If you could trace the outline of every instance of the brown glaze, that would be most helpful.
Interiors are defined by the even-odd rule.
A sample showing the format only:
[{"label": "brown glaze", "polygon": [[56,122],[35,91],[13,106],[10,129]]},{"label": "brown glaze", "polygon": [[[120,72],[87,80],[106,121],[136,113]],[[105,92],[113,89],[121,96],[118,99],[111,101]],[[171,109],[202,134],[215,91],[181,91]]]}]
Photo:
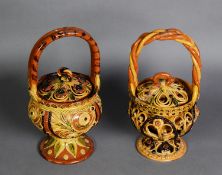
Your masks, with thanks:
[{"label": "brown glaze", "polygon": [[[77,151],[77,154],[75,159],[69,159],[65,160],[64,157],[64,156],[71,157],[73,157],[72,156],[69,151],[66,150],[68,149],[64,149],[62,153],[56,158],[55,159],[53,155],[55,154],[52,147],[45,148],[47,143],[47,138],[43,140],[40,144],[40,150],[43,157],[48,161],[53,163],[66,165],[71,164],[78,163],[85,160],[91,156],[94,151],[94,146],[93,142],[90,137],[86,137],[84,138],[88,140],[87,147],[88,147],[87,149],[83,147],[79,146],[77,149],[81,150],[80,151]],[[83,152],[84,149],[85,153],[86,154],[81,154],[81,151]],[[51,154],[48,154],[48,152],[52,149]]]},{"label": "brown glaze", "polygon": [[[77,163],[86,159],[94,152],[94,146],[93,142],[86,134],[93,126],[97,124],[100,118],[102,110],[101,100],[98,94],[100,87],[100,54],[97,44],[90,34],[82,29],[74,27],[65,27],[50,31],[39,39],[34,46],[30,55],[28,67],[28,78],[30,98],[28,109],[30,119],[37,128],[47,134],[47,136],[40,144],[40,152],[45,159],[51,162],[61,164],[70,164]],[[90,77],[80,73],[73,72],[67,68],[63,67],[56,72],[50,73],[41,77],[39,80],[38,75],[38,63],[43,50],[52,42],[64,37],[72,37],[70,36],[79,37],[85,40],[89,45],[91,53],[91,73]]]}]

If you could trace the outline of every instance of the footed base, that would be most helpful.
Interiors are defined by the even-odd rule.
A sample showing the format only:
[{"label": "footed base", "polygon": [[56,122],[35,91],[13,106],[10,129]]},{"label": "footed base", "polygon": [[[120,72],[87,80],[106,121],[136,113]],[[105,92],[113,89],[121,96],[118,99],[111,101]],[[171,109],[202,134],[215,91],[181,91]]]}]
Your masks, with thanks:
[{"label": "footed base", "polygon": [[141,137],[137,139],[136,145],[137,149],[140,154],[147,158],[157,161],[165,162],[175,160],[180,158],[186,153],[187,147],[187,146],[184,140],[181,138],[174,139],[166,141],[158,141],[148,137]]},{"label": "footed base", "polygon": [[40,151],[43,157],[48,161],[58,164],[72,164],[77,163],[86,159],[92,154],[94,150],[94,146],[93,142],[88,136],[84,135],[78,137],[69,139],[61,139],[49,136],[41,141],[40,146]]}]

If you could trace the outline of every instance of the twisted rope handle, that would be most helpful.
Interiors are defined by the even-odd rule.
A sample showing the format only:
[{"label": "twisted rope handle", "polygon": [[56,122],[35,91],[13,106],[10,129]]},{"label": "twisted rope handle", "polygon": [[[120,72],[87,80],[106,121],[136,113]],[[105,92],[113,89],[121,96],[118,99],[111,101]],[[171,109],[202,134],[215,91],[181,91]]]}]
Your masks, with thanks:
[{"label": "twisted rope handle", "polygon": [[136,42],[132,45],[131,49],[130,58],[130,62],[128,71],[129,77],[129,88],[132,95],[135,96],[136,86],[137,88],[138,82],[138,59],[142,49],[145,45],[149,44],[154,41],[157,40],[161,41],[166,40],[174,40],[184,45],[185,48],[190,52],[193,64],[192,69],[192,77],[193,89],[192,100],[194,103],[197,99],[199,95],[200,90],[201,70],[201,62],[199,50],[197,46],[193,40],[188,36],[177,29],[159,29],[153,31],[149,33],[145,33],[140,36]]},{"label": "twisted rope handle", "polygon": [[75,37],[79,37],[85,40],[88,44],[90,48],[91,54],[91,73],[90,78],[94,85],[97,92],[100,88],[100,54],[99,49],[96,42],[91,36],[91,35],[82,29],[74,27],[63,27],[65,28],[60,28],[53,30],[49,32],[44,35],[37,41],[32,50],[29,58],[28,69],[28,82],[30,94],[35,98],[38,99],[37,93],[38,73],[38,63],[41,55],[43,51],[46,47],[47,46],[54,41],[64,37],[70,37],[74,36]]}]

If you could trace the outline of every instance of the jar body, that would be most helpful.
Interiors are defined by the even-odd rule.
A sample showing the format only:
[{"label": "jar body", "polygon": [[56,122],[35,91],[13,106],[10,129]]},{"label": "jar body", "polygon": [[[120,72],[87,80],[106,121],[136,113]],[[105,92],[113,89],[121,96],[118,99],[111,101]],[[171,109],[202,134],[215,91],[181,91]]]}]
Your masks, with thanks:
[{"label": "jar body", "polygon": [[84,134],[91,129],[95,125],[96,125],[100,117],[102,109],[101,104],[101,100],[97,93],[91,97],[75,103],[65,104],[60,103],[60,104],[51,103],[44,101],[38,102],[31,97],[28,108],[29,117],[35,126],[39,129],[50,136],[40,144],[40,150],[44,158],[55,163],[67,164],[79,162],[79,161],[87,158],[93,151],[93,141]]},{"label": "jar body", "polygon": [[[196,104],[194,104],[190,101],[183,105],[175,107],[160,107],[149,104],[134,96],[131,99],[129,105],[129,114],[132,121],[137,130],[141,132],[144,136],[137,140],[137,148],[140,153],[146,157],[154,160],[161,161],[168,161],[177,159],[181,157],[185,154],[186,150],[186,145],[184,141],[181,137],[189,132],[199,115],[199,111]],[[187,92],[192,93],[193,92]]]},{"label": "jar body", "polygon": [[[167,133],[171,134],[171,136],[167,136],[166,139],[171,139],[176,137],[177,136],[182,136],[189,132],[192,127],[194,123],[197,119],[199,115],[199,111],[196,104],[193,106],[190,104],[182,106],[176,109],[166,109],[166,110],[152,106],[141,103],[136,99],[131,99],[129,107],[129,114],[134,125],[139,131],[146,135],[151,137],[152,136],[154,137],[151,132],[147,131],[147,129],[148,125],[152,125],[156,122],[159,123],[154,120],[161,120],[161,126],[164,127],[165,131],[167,131],[162,135],[167,135]],[[162,139],[158,137],[157,135],[156,139]],[[163,125],[167,125],[165,128]],[[173,131],[176,134],[172,134]],[[164,141],[164,137],[162,138]]]}]

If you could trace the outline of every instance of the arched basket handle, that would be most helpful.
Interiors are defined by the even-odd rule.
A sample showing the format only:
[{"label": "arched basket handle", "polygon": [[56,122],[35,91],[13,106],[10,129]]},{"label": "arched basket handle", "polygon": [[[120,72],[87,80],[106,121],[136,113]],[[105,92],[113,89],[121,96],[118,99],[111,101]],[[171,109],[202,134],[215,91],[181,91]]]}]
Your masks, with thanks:
[{"label": "arched basket handle", "polygon": [[130,92],[134,97],[135,95],[136,88],[138,84],[138,59],[142,49],[145,45],[149,44],[154,41],[157,40],[161,41],[166,40],[174,40],[184,45],[185,48],[190,52],[193,64],[192,69],[192,84],[193,88],[192,101],[195,103],[199,96],[200,89],[201,71],[201,62],[199,50],[197,46],[193,40],[188,36],[179,30],[177,29],[159,29],[153,31],[149,33],[145,33],[140,36],[136,42],[132,45],[131,49],[130,58],[130,62],[128,71],[129,81],[129,88]]},{"label": "arched basket handle", "polygon": [[47,46],[54,41],[64,37],[79,37],[85,40],[88,44],[90,48],[91,54],[91,73],[90,78],[94,85],[97,92],[100,88],[100,54],[99,49],[96,42],[91,36],[90,34],[82,29],[74,27],[62,27],[64,28],[59,28],[51,31],[42,36],[36,43],[33,48],[30,55],[29,59],[28,68],[28,82],[30,94],[35,98],[38,98],[37,92],[38,74],[38,63],[40,59],[40,57],[43,51],[46,47]]}]

